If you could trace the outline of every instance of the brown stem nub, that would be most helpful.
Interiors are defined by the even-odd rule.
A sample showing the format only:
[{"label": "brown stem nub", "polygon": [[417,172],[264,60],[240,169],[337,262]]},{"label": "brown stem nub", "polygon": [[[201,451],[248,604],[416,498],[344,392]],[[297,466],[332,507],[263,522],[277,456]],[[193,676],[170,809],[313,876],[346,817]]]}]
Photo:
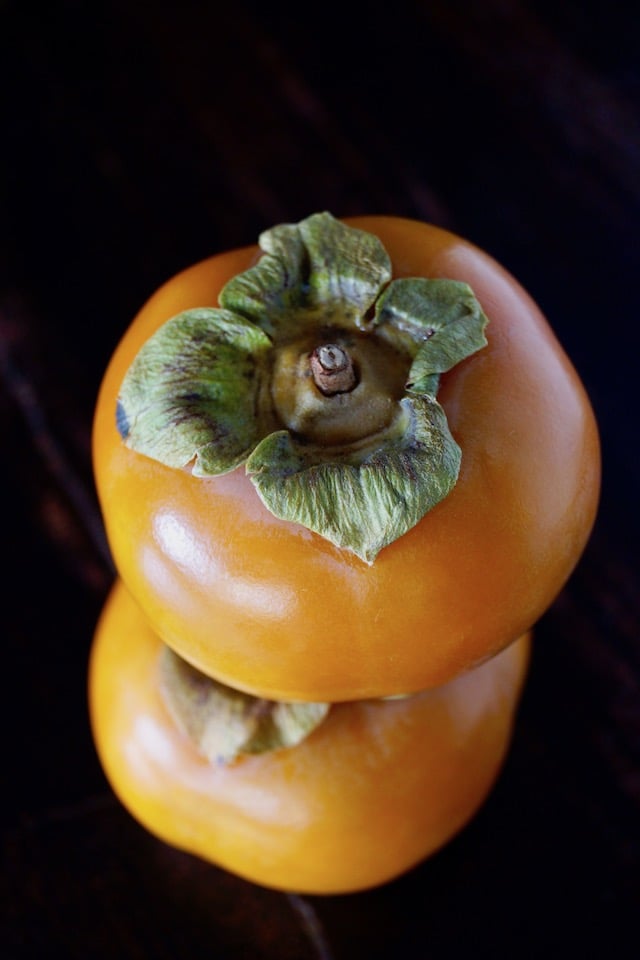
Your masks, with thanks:
[{"label": "brown stem nub", "polygon": [[336,344],[329,343],[317,347],[310,356],[310,366],[315,384],[324,395],[329,396],[350,391],[355,387],[357,380],[353,363],[348,353],[341,347]]}]

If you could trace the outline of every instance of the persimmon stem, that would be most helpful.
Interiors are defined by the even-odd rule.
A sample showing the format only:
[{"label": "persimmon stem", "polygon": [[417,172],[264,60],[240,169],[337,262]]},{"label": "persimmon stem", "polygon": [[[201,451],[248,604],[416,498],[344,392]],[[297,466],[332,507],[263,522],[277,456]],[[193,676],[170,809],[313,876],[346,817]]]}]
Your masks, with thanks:
[{"label": "persimmon stem", "polygon": [[353,362],[348,353],[340,345],[330,343],[319,345],[310,355],[309,362],[314,382],[318,389],[326,396],[330,396],[351,391],[355,387],[357,380]]}]

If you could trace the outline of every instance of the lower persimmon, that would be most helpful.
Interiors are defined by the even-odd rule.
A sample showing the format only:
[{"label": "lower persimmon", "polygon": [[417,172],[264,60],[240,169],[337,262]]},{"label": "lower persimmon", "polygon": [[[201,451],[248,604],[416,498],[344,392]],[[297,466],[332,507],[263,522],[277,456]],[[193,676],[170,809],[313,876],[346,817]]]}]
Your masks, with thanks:
[{"label": "lower persimmon", "polygon": [[101,763],[114,790],[130,813],[157,837],[254,882],[270,887],[314,894],[350,892],[380,885],[404,872],[448,842],[478,810],[492,786],[504,760],[529,659],[530,635],[524,635],[490,660],[442,686],[403,698],[336,703],[323,722],[300,744],[220,765],[206,760],[174,722],[160,693],[159,666],[163,646],[120,581],[115,584],[98,624],[90,662],[89,695],[93,732]]}]

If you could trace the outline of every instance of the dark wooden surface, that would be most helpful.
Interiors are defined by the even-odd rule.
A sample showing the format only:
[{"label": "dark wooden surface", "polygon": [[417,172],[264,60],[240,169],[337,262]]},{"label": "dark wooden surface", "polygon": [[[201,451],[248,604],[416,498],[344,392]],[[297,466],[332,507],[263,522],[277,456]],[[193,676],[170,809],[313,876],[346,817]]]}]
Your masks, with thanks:
[{"label": "dark wooden surface", "polygon": [[[313,958],[505,958],[637,956],[640,850],[640,605],[638,599],[638,442],[640,129],[639,16],[627,3],[494,1],[370,4],[356,31],[338,3],[287,8],[239,0],[217,12],[215,3],[56,2],[44,4],[0,1],[0,286],[4,680],[1,956],[13,958]],[[377,890],[345,897],[297,898],[263,890],[160,844],[139,828],[113,797],[95,756],[88,725],[84,677],[93,627],[113,576],[95,498],[88,445],[96,392],[110,353],[139,305],[163,280],[198,258],[255,240],[260,229],[322,209],[338,214],[390,213],[430,220],[464,235],[496,256],[537,298],[591,394],[602,432],[605,483],[597,527],[574,577],[538,626],[534,659],[511,753],[498,787],[471,825],[443,851],[398,881]]]}]

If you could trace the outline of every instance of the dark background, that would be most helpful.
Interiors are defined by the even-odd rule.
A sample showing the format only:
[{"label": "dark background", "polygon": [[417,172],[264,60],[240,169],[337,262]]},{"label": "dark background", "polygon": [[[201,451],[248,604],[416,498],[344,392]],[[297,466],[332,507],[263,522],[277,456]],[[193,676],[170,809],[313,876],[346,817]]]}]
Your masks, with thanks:
[{"label": "dark background", "polygon": [[[216,3],[0,2],[0,329],[4,572],[3,773],[1,955],[6,958],[334,958],[505,958],[637,956],[640,850],[640,624],[638,594],[638,308],[640,172],[640,22],[634,6],[616,2],[404,2],[366,6],[353,24],[343,3],[291,7],[239,0],[218,9]],[[90,428],[98,385],[112,351],[140,304],[168,276],[211,253],[254,242],[262,229],[324,208],[337,215],[387,213],[434,221],[483,246],[520,279],[543,309],[590,392],[602,434],[605,485],[596,529],[575,575],[538,626],[533,664],[510,755],[499,784],[475,820],[443,851],[398,881],[377,890],[345,897],[301,898],[263,890],[153,840],[117,803],[99,767],[89,732],[85,680],[92,631],[113,576],[96,503],[90,463]]]}]

